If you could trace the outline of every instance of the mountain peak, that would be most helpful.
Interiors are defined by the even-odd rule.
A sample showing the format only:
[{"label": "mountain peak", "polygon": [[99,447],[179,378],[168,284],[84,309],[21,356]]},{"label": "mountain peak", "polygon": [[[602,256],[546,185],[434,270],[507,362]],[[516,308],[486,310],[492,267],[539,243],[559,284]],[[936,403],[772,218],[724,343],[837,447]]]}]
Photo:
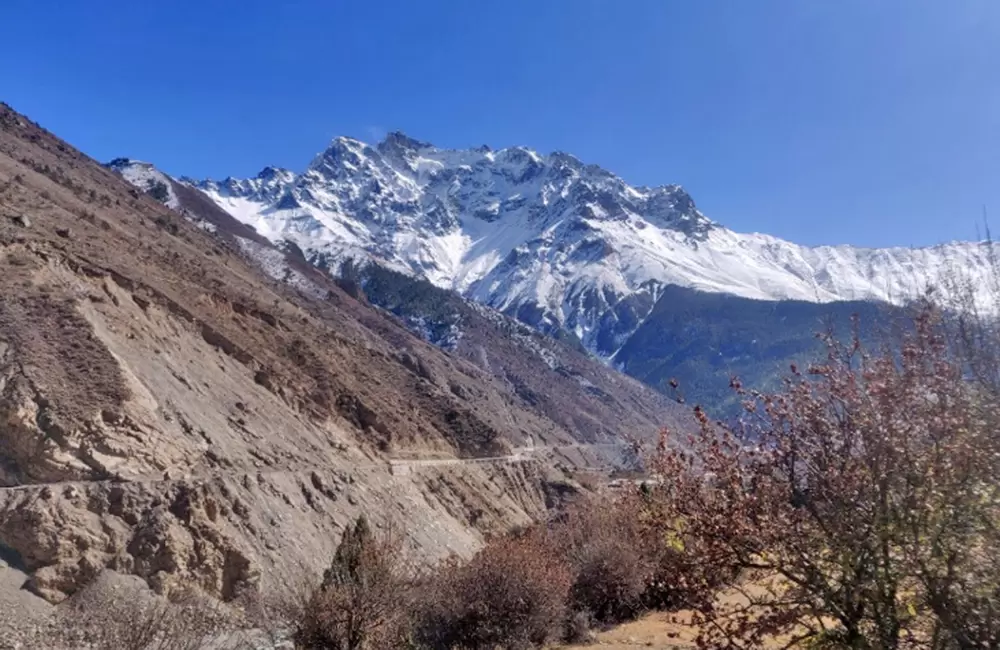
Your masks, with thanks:
[{"label": "mountain peak", "polygon": [[323,177],[334,178],[357,170],[362,164],[367,152],[370,148],[367,144],[359,140],[344,136],[338,136],[332,140],[328,147],[314,158],[307,169],[319,172]]},{"label": "mountain peak", "polygon": [[286,169],[272,166],[267,166],[258,173],[257,178],[262,179],[269,179],[293,173]]},{"label": "mountain peak", "polygon": [[417,140],[398,130],[389,133],[378,146],[380,150],[390,147],[412,150],[428,149],[434,147],[429,143]]},{"label": "mountain peak", "polygon": [[556,151],[551,153],[549,157],[553,164],[565,166],[576,169],[580,169],[584,167],[584,164],[579,159],[572,155],[562,151]]},{"label": "mountain peak", "polygon": [[688,192],[678,185],[667,185],[658,187],[652,190],[646,203],[648,218],[655,223],[678,230],[692,237],[699,238],[704,238],[710,230],[718,226],[698,210],[693,199]]},{"label": "mountain peak", "polygon": [[517,161],[530,160],[534,162],[542,162],[542,157],[534,150],[526,146],[516,145],[501,150],[500,153],[503,157]]},{"label": "mountain peak", "polygon": [[[267,167],[252,179],[199,184],[223,202],[227,196],[260,204],[254,211],[280,221],[301,218],[301,211],[331,215],[309,231],[339,251],[356,248],[355,254],[370,255],[446,286],[474,282],[513,250],[561,223],[579,223],[580,229],[565,234],[572,239],[599,221],[619,222],[630,221],[679,234],[693,242],[702,240],[715,225],[697,210],[691,197],[676,184],[654,189],[635,188],[598,165],[586,164],[564,151],[543,156],[527,146],[513,146],[494,151],[486,147],[463,150],[441,149],[395,130],[374,147],[351,137],[336,137],[311,163],[301,176],[277,167]],[[469,252],[464,249],[472,242],[463,224],[502,222],[526,229],[479,266],[474,276],[455,277]],[[273,232],[302,231],[301,222],[275,224]],[[558,249],[566,249],[572,242],[552,242]],[[454,237],[447,244],[436,237]],[[308,249],[311,242],[297,242]]]},{"label": "mountain peak", "polygon": [[357,154],[369,146],[365,143],[357,139],[346,136],[337,136],[331,140],[328,146],[317,157],[325,157],[335,158],[343,155],[347,153]]},{"label": "mountain peak", "polygon": [[333,138],[328,148],[353,147],[362,147],[367,144],[355,138],[341,135]]}]

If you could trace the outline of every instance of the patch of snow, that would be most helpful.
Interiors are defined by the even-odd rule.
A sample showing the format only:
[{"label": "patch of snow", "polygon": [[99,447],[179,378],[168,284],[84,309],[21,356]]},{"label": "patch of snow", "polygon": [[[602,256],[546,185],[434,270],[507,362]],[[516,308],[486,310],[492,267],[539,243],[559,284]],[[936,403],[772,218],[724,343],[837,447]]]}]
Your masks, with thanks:
[{"label": "patch of snow", "polygon": [[162,202],[171,209],[177,209],[181,206],[172,186],[173,180],[149,163],[140,161],[125,159],[118,159],[109,163],[109,167],[118,173],[131,184],[145,192],[153,191],[158,185],[162,185],[166,198]]},{"label": "patch of snow", "polygon": [[277,249],[237,235],[235,238],[243,254],[256,266],[271,278],[288,284],[307,295],[317,299],[325,298],[325,292],[313,282],[288,264],[285,253]]}]

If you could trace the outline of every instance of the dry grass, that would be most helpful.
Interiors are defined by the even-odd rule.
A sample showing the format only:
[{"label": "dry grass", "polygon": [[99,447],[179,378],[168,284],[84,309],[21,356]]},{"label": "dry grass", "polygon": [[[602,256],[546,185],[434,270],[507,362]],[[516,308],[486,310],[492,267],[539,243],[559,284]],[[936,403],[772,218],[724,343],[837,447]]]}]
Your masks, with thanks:
[{"label": "dry grass", "polygon": [[[631,650],[637,648],[652,648],[656,650],[667,650],[695,648],[699,628],[693,621],[695,614],[690,610],[681,610],[674,612],[653,612],[637,620],[628,622],[596,634],[592,642],[559,646],[564,650],[580,650],[587,648],[599,647],[603,650]],[[729,607],[746,601],[736,590],[722,592],[718,597],[718,603]],[[761,645],[761,650],[767,650],[781,648],[783,644],[779,639],[774,639]]]},{"label": "dry grass", "polygon": [[597,633],[592,641],[573,645],[558,646],[566,650],[581,650],[585,648],[599,647],[603,650],[631,650],[637,648],[652,648],[656,650],[672,650],[676,648],[693,648],[696,630],[683,622],[691,614],[684,612],[675,614],[661,613],[650,614],[636,621],[623,624],[607,631]]}]

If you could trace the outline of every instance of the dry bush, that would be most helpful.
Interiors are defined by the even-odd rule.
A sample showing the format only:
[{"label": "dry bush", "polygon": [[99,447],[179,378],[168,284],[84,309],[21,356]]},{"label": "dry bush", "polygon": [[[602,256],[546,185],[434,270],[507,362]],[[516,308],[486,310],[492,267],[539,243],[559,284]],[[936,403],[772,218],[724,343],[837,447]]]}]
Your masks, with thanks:
[{"label": "dry bush", "polygon": [[[941,541],[930,548],[925,544],[912,544],[917,575],[935,617],[932,635],[938,648],[1000,647],[1000,533],[995,529],[999,522],[988,514],[990,502],[996,498],[995,491],[980,487],[984,458],[976,458],[971,477],[964,466],[944,476],[944,485],[934,489],[945,491],[951,500],[978,499],[980,507],[973,509],[964,506],[926,515]],[[995,425],[984,411],[1000,403],[1000,258],[987,226],[985,240],[980,245],[980,254],[986,260],[982,268],[961,268],[951,265],[943,270],[936,289],[928,297],[944,312],[943,329],[949,351],[976,394],[978,416]],[[948,455],[985,452],[981,449],[960,450],[945,448]],[[975,571],[966,569],[974,563]]]},{"label": "dry bush", "polygon": [[296,625],[294,636],[297,647],[319,650],[377,650],[400,647],[406,634],[408,606],[407,598],[408,580],[403,570],[402,547],[399,539],[390,532],[377,537],[362,516],[345,534],[319,587],[312,592]]},{"label": "dry bush", "polygon": [[668,531],[657,525],[656,509],[650,507],[648,487],[637,486],[612,498],[595,498],[574,504],[550,528],[551,539],[573,570],[573,579],[569,600],[572,610],[586,612],[596,622],[604,624],[618,623],[636,618],[645,610],[672,610],[700,602],[714,593],[717,587],[733,578],[733,569],[723,564],[712,565],[710,572],[700,563],[690,563],[687,555],[664,541],[669,540]]},{"label": "dry bush", "polygon": [[654,575],[656,564],[652,551],[659,548],[644,537],[633,501],[625,499],[616,503],[600,500],[587,501],[570,507],[561,519],[552,529],[552,538],[559,552],[572,567],[573,575],[569,604],[573,610],[589,613],[597,623],[614,623],[632,619],[644,609],[644,595]]},{"label": "dry bush", "polygon": [[422,586],[414,617],[412,639],[416,646],[434,650],[461,648],[468,650],[521,649],[539,646],[562,631],[568,613],[566,604],[571,581],[571,570],[543,536],[533,532],[517,537],[506,537],[491,542],[467,564],[449,563]]},{"label": "dry bush", "polygon": [[236,618],[230,610],[213,598],[192,590],[176,592],[168,599],[119,587],[111,587],[62,604],[50,644],[54,647],[83,648],[90,650],[199,650],[211,643],[212,650],[236,650],[244,647],[244,637],[235,624]]},{"label": "dry bush", "polygon": [[595,638],[591,628],[593,624],[592,618],[588,612],[579,610],[573,612],[567,620],[564,632],[564,641],[573,644],[582,644],[592,642]]},{"label": "dry bush", "polygon": [[856,339],[846,347],[830,339],[827,359],[804,374],[794,368],[782,394],[765,395],[744,391],[736,380],[733,387],[746,399],[747,416],[739,428],[713,423],[697,408],[699,431],[684,449],[663,444],[652,465],[666,480],[653,491],[649,510],[672,547],[679,548],[694,566],[738,565],[744,572],[741,597],[725,602],[707,599],[698,604],[702,648],[757,648],[768,638],[783,636],[790,645],[869,649],[998,647],[998,523],[1000,519],[1000,410],[995,400],[964,378],[962,364],[951,355],[937,311],[925,305],[897,350],[870,355]]},{"label": "dry bush", "polygon": [[643,597],[651,571],[649,560],[635,547],[625,544],[617,544],[611,539],[604,538],[596,540],[582,548],[576,559],[575,574],[570,596],[570,603],[575,610],[590,612],[595,620],[601,623],[616,623],[633,619],[643,610]]}]

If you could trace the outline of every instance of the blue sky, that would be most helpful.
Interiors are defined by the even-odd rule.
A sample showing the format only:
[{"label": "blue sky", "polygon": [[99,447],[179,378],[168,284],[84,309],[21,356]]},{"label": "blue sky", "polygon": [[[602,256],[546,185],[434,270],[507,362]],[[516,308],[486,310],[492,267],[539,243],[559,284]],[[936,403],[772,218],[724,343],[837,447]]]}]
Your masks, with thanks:
[{"label": "blue sky", "polygon": [[683,183],[707,215],[737,230],[766,232],[806,244],[921,245],[974,236],[984,203],[1000,218],[1000,3],[993,0],[683,0],[275,0],[142,2],[115,0],[4,0],[0,33],[6,54],[0,68],[0,98],[101,161],[123,155],[152,161],[171,173],[203,177],[250,176],[267,164],[302,169],[330,138],[343,134],[369,140],[392,128],[446,147],[526,145],[542,151],[565,150],[619,174],[633,184]]}]

